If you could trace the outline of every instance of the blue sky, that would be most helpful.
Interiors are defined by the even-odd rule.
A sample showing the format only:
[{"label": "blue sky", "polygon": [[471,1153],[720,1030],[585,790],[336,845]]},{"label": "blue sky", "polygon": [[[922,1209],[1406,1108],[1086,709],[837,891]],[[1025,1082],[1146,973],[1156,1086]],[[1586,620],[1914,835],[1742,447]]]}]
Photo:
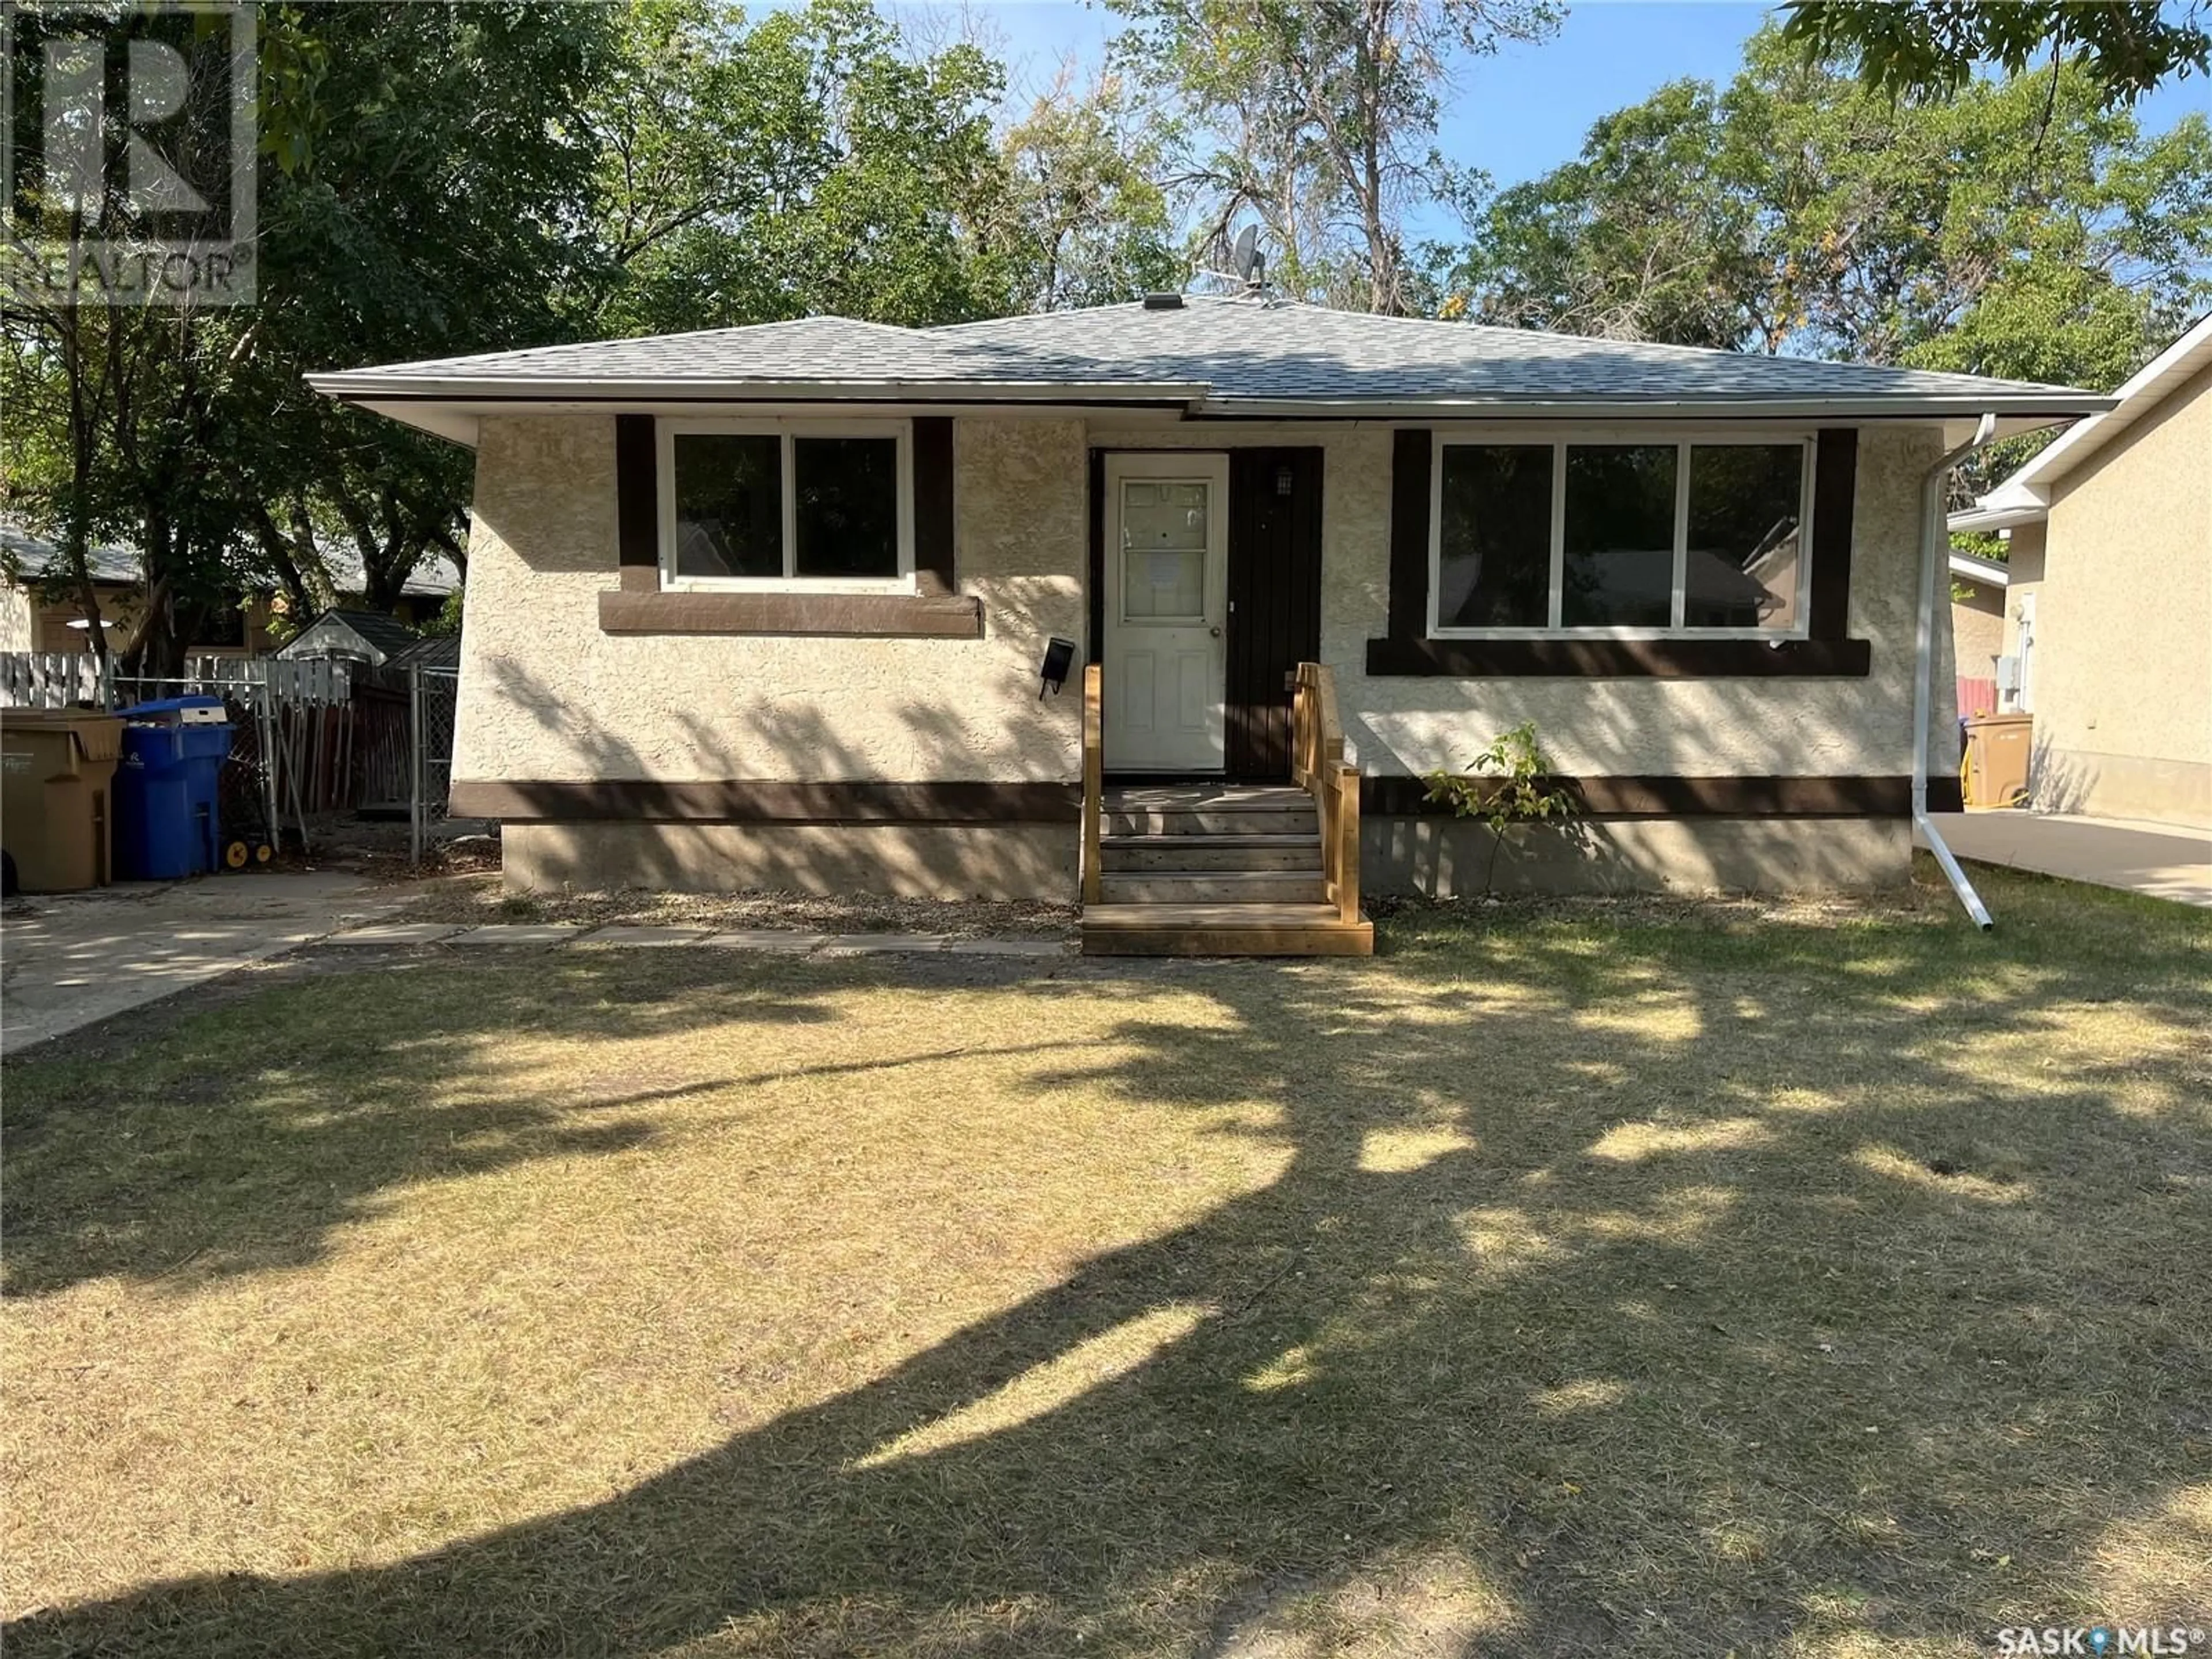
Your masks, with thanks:
[{"label": "blue sky", "polygon": [[[1596,118],[1641,100],[1665,82],[1690,76],[1724,82],[1740,65],[1742,46],[1768,14],[1768,7],[1740,0],[1600,0],[1571,5],[1559,34],[1539,46],[1510,47],[1498,57],[1474,65],[1464,77],[1443,126],[1443,148],[1455,162],[1483,167],[1502,185],[1534,176],[1572,157]],[[1094,64],[1119,20],[1103,7],[1060,0],[951,0],[947,3],[896,3],[892,9],[908,24],[952,26],[962,15],[1011,64],[1017,87],[1048,85],[1063,57]],[[2212,90],[2203,78],[2165,84],[2137,106],[2146,128],[2162,131],[2191,111],[2212,108]],[[1420,230],[1441,233],[1448,227],[1423,224]]]}]

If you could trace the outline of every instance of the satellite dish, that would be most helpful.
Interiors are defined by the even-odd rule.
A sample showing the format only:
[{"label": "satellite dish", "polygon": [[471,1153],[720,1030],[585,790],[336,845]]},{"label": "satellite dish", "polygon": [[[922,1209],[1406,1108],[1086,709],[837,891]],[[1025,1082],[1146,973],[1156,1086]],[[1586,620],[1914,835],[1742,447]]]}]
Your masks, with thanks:
[{"label": "satellite dish", "polygon": [[1238,234],[1234,245],[1230,262],[1231,270],[1242,280],[1249,283],[1253,281],[1258,266],[1257,239],[1259,228],[1255,225],[1248,225]]}]

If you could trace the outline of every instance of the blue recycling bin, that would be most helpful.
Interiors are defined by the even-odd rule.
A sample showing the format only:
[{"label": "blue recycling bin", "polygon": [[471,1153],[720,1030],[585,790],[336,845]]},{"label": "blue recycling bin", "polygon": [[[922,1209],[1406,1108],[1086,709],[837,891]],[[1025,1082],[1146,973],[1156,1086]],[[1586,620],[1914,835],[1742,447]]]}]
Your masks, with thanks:
[{"label": "blue recycling bin", "polygon": [[120,711],[125,723],[113,788],[114,871],[122,879],[173,879],[220,868],[222,840],[219,795],[220,771],[230,750],[233,733],[222,698],[192,696],[144,702]]}]

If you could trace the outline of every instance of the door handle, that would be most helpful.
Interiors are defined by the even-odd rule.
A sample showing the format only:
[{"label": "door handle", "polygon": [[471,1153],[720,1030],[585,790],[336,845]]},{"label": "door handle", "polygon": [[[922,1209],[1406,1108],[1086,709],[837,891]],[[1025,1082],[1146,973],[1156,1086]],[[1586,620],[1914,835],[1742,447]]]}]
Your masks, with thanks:
[{"label": "door handle", "polygon": [[1214,637],[1221,636],[1222,629],[1218,624],[1210,628],[1210,635]]}]

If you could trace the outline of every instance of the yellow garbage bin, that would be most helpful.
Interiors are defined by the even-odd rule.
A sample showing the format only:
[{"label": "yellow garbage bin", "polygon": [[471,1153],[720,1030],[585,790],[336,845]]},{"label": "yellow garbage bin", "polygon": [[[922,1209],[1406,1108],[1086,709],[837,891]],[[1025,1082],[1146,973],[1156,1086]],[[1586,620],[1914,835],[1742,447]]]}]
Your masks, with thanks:
[{"label": "yellow garbage bin", "polygon": [[119,757],[123,720],[94,711],[9,709],[0,712],[0,843],[23,891],[63,892],[108,884],[112,879],[111,785]]},{"label": "yellow garbage bin", "polygon": [[2023,805],[2028,796],[2033,720],[2029,714],[1989,714],[1967,719],[1962,777],[1963,804],[1969,808],[2004,808]]}]

